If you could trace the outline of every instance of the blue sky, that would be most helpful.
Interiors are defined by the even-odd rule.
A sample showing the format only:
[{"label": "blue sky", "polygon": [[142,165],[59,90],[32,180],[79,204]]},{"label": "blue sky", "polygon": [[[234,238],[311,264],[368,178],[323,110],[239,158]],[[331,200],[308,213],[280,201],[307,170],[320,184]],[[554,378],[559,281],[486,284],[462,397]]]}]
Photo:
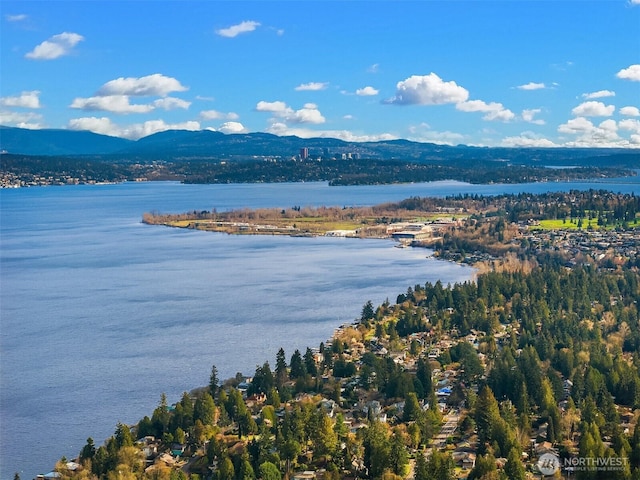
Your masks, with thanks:
[{"label": "blue sky", "polygon": [[84,130],[134,139],[167,129],[212,129],[227,133],[256,132],[365,141],[401,138],[424,142],[494,146],[573,146],[640,147],[640,0],[436,1],[220,1],[0,1],[0,124],[30,128],[60,128]]}]

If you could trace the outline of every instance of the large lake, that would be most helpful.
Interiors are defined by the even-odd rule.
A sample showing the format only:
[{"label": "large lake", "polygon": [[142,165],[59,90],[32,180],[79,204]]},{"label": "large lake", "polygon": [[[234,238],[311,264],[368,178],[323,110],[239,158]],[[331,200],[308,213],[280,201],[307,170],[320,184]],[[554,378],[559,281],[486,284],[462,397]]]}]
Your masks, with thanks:
[{"label": "large lake", "polygon": [[223,379],[240,372],[250,374],[267,359],[273,366],[276,352],[282,345],[288,358],[294,350],[319,345],[341,324],[355,319],[368,299],[376,305],[426,281],[461,282],[472,278],[471,268],[426,258],[426,250],[392,248],[392,242],[380,240],[238,236],[146,226],[139,222],[145,211],[180,212],[190,210],[333,205],[361,206],[399,200],[412,196],[440,196],[467,193],[488,194],[604,188],[619,192],[640,193],[638,177],[608,181],[513,185],[468,185],[457,181],[387,186],[330,187],[325,183],[242,185],[184,185],[176,183],[132,183],[113,185],[46,187],[0,190],[0,479],[11,479],[17,471],[24,480],[49,471],[61,456],[75,457],[90,435],[99,446],[114,431],[116,422],[133,423],[152,412],[164,391],[172,403],[184,392],[206,384],[213,363]]}]

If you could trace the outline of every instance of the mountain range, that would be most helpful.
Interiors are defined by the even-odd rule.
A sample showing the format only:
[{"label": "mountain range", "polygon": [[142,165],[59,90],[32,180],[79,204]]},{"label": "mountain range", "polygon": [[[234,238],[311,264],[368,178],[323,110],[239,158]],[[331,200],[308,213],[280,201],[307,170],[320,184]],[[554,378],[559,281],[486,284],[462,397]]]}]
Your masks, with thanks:
[{"label": "mountain range", "polygon": [[640,168],[640,152],[627,149],[559,148],[498,148],[440,145],[403,140],[396,140],[373,142],[349,142],[332,138],[302,138],[294,136],[278,136],[267,133],[227,134],[207,130],[195,131],[171,130],[153,134],[135,141],[91,132],[59,129],[48,129],[34,130],[0,126],[0,152],[13,154],[59,156],[95,156],[121,161],[142,161],[157,160],[178,161],[182,159],[250,160],[259,157],[291,158],[299,154],[302,148],[307,148],[310,156],[335,157],[340,158],[343,154],[363,158],[386,160],[396,159],[421,163],[437,163],[454,161],[459,164],[481,161],[500,161],[528,165],[580,165],[617,166],[631,168]]}]

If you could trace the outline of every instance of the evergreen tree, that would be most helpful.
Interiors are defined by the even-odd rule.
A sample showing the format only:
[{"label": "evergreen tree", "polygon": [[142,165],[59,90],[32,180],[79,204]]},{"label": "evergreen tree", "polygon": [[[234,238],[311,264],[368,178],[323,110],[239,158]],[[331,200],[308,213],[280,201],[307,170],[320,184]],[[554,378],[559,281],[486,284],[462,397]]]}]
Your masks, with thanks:
[{"label": "evergreen tree", "polygon": [[366,431],[363,442],[364,450],[364,464],[368,471],[369,477],[374,478],[381,477],[386,468],[390,467],[390,461],[391,445],[388,436],[387,426],[375,420]]},{"label": "evergreen tree", "polygon": [[93,439],[89,437],[86,444],[83,448],[80,454],[80,458],[81,460],[92,459],[94,456],[96,452],[96,448]]},{"label": "evergreen tree", "polygon": [[216,409],[214,401],[212,397],[208,391],[202,394],[196,401],[194,409],[194,418],[196,421],[199,420],[205,425],[209,425],[214,426],[216,419]]},{"label": "evergreen tree", "polygon": [[441,452],[434,449],[431,456],[426,464],[426,476],[423,477],[424,480],[455,480],[455,464],[450,454],[445,452]]},{"label": "evergreen tree", "polygon": [[219,381],[217,367],[213,364],[211,371],[209,381],[209,393],[214,399],[216,395],[219,387]]},{"label": "evergreen tree", "polygon": [[280,348],[276,356],[275,378],[277,389],[281,390],[288,378],[287,366],[285,356],[284,348]]},{"label": "evergreen tree", "polygon": [[294,380],[299,378],[303,378],[306,374],[306,372],[300,351],[296,349],[290,360],[290,369],[289,378]]},{"label": "evergreen tree", "polygon": [[395,430],[391,438],[391,443],[389,453],[389,461],[391,469],[395,474],[404,477],[409,463],[407,449],[400,432]]},{"label": "evergreen tree", "polygon": [[235,469],[232,461],[228,456],[224,456],[219,463],[218,466],[215,477],[216,477],[216,480],[235,480]]},{"label": "evergreen tree", "polygon": [[255,480],[255,474],[247,453],[246,449],[238,460],[238,464],[235,470],[236,475],[235,476],[236,480]]},{"label": "evergreen tree", "polygon": [[314,355],[311,349],[307,347],[304,357],[304,366],[308,374],[312,376],[316,376],[318,372],[317,371],[317,367],[315,361]]},{"label": "evergreen tree", "polygon": [[475,418],[478,434],[478,452],[482,454],[486,452],[486,446],[494,440],[493,432],[493,427],[500,419],[499,407],[491,389],[486,384],[479,392],[475,408]]},{"label": "evergreen tree", "polygon": [[432,370],[428,359],[420,357],[417,362],[417,367],[416,376],[422,385],[423,389],[423,398],[427,398],[433,389],[432,376]]},{"label": "evergreen tree", "polygon": [[518,451],[516,448],[512,448],[509,453],[507,459],[504,469],[505,474],[509,480],[526,480],[526,472]]}]

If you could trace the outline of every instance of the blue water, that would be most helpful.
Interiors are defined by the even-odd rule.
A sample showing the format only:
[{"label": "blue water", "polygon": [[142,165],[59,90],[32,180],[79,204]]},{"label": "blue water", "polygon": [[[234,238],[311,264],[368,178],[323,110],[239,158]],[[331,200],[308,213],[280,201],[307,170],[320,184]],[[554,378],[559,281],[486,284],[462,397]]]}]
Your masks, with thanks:
[{"label": "blue water", "polygon": [[163,391],[171,402],[178,400],[182,392],[207,384],[212,363],[224,379],[240,371],[249,375],[266,360],[274,364],[276,351],[282,346],[289,357],[294,350],[317,345],[330,336],[335,327],[355,319],[368,299],[377,305],[412,286],[439,279],[447,283],[471,278],[472,269],[428,258],[424,249],[394,249],[390,241],[329,238],[301,238],[228,235],[141,225],[140,218],[145,211],[180,212],[189,210],[332,205],[364,206],[416,196],[468,193],[486,194],[595,188],[640,193],[638,178],[602,183],[564,183],[476,186],[453,182],[387,186],[329,187],[326,183],[246,185],[183,185],[176,183],[131,183],[116,185],[44,187],[0,191],[0,479],[10,479],[18,471],[24,480],[49,471],[61,456],[75,457],[90,435],[98,445],[114,431],[117,422],[133,423],[153,411]]}]

